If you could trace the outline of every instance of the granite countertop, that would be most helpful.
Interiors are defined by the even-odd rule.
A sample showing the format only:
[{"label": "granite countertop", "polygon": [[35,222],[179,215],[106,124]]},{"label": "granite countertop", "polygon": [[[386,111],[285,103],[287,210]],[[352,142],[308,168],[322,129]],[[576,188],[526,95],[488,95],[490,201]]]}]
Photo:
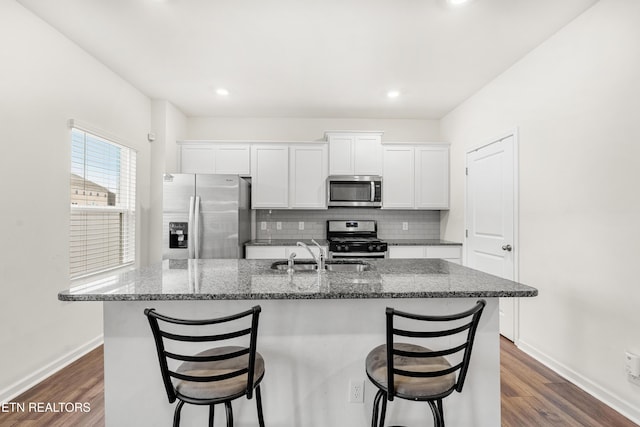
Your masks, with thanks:
[{"label": "granite countertop", "polygon": [[400,246],[404,245],[411,246],[462,246],[462,243],[455,242],[437,239],[382,239],[389,244],[387,245],[396,246]]},{"label": "granite countertop", "polygon": [[[245,243],[245,246],[295,246],[300,241],[310,246],[314,245],[311,241],[311,239],[256,239]],[[322,246],[328,246],[329,242],[325,239],[314,239]]]},{"label": "granite countertop", "polygon": [[345,299],[368,298],[439,298],[462,297],[532,297],[537,295],[537,289],[439,259],[392,259],[366,260],[370,265],[370,270],[356,273],[332,272],[319,273],[315,271],[289,273],[269,268],[274,260],[216,259],[200,260],[167,260],[149,267],[106,276],[79,284],[59,293],[58,298],[63,301],[123,301],[146,300],[248,300],[271,299]]}]

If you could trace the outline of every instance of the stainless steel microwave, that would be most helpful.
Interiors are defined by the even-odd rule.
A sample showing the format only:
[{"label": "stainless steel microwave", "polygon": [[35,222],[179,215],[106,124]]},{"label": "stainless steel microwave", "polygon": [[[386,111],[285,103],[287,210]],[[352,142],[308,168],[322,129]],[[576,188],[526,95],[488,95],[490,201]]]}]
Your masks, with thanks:
[{"label": "stainless steel microwave", "polygon": [[372,207],[377,208],[382,206],[382,176],[346,175],[333,175],[328,177],[327,190],[328,194],[327,207]]}]

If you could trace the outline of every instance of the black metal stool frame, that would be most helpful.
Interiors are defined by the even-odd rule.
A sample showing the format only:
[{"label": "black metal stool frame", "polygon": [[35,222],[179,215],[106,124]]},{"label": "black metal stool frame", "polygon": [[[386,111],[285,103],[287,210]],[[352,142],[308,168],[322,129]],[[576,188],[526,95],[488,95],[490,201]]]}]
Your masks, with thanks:
[{"label": "black metal stool frame", "polygon": [[[395,397],[416,401],[426,401],[429,405],[434,418],[435,427],[445,427],[442,399],[456,391],[461,393],[468,369],[475,335],[482,312],[486,304],[485,300],[478,300],[475,306],[464,312],[445,316],[421,315],[399,311],[388,307],[386,311],[386,349],[387,379],[386,390],[380,387],[374,399],[372,421],[371,427],[384,427],[387,401],[393,401]],[[397,393],[394,386],[394,374],[410,377],[437,377],[459,371],[456,381],[451,388],[439,394],[419,398],[407,396]],[[394,348],[394,336],[399,336],[417,338],[435,338],[459,334],[467,330],[467,337],[463,344],[450,348],[437,351],[415,352],[398,350]],[[394,367],[394,355],[412,358],[439,357],[454,354],[464,350],[462,361],[456,365],[444,370],[425,372],[415,372],[398,369]],[[444,330],[424,332],[420,331],[412,331],[394,328],[394,316],[426,322],[451,322],[471,317],[469,322],[457,327]],[[376,384],[372,377],[368,374],[370,380]]]},{"label": "black metal stool frame", "polygon": [[[264,423],[260,387],[261,377],[254,380],[254,374],[258,325],[261,308],[259,304],[244,312],[224,317],[199,320],[189,320],[173,318],[157,313],[154,308],[148,308],[144,310],[152,330],[155,341],[162,377],[170,404],[178,400],[174,413],[173,427],[178,427],[180,423],[180,417],[182,406],[186,403],[209,406],[209,427],[213,427],[215,404],[224,403],[227,421],[227,427],[233,427],[233,416],[231,401],[246,395],[247,399],[251,399],[255,388],[255,392],[259,426],[264,427]],[[171,381],[172,377],[186,381],[203,382],[215,382],[239,376],[247,373],[247,385],[245,390],[240,393],[215,399],[198,399],[183,395],[178,392]],[[250,347],[230,354],[209,356],[187,355],[170,352],[165,350],[164,340],[191,342],[218,342],[244,336],[250,334]],[[169,369],[167,358],[187,362],[207,362],[224,360],[249,354],[248,367],[224,374],[212,376],[194,376],[182,374]],[[237,331],[214,335],[194,336],[171,333],[161,329],[158,321],[179,325],[196,326],[220,324],[229,322],[243,318],[251,315],[251,327]]]}]

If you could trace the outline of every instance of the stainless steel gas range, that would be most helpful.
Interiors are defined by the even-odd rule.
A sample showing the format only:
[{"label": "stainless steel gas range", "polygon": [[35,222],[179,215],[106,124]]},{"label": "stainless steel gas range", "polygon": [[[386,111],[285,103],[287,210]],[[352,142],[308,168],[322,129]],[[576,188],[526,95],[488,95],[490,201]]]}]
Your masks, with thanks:
[{"label": "stainless steel gas range", "polygon": [[387,243],[377,238],[377,223],[373,220],[329,220],[327,223],[327,239],[329,242],[329,258],[353,258],[357,257],[376,258],[386,258],[388,247]]}]

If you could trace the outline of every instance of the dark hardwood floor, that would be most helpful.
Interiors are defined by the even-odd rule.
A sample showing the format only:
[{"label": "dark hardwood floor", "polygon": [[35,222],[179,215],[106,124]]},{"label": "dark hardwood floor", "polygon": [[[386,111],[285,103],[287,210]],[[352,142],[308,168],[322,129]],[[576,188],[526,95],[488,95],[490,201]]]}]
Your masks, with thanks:
[{"label": "dark hardwood floor", "polygon": [[[519,350],[510,341],[501,338],[502,427],[535,427],[558,426],[596,427],[639,427],[629,420],[556,374]],[[103,349],[99,347],[69,366],[18,397],[13,402],[25,404],[25,411],[0,412],[0,427],[27,426],[41,427],[94,426],[104,426],[103,374]],[[27,405],[31,402],[75,402],[88,403],[91,411],[57,412],[47,412],[29,411]],[[49,409],[59,410],[60,406]]]}]

